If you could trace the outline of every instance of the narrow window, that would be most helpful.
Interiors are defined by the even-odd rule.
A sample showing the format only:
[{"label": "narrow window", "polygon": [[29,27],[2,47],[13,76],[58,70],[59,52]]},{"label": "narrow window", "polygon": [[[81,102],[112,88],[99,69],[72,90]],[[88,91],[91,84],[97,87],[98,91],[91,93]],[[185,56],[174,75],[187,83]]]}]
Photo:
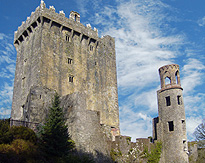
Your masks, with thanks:
[{"label": "narrow window", "polygon": [[66,41],[69,42],[69,37],[70,36],[66,35]]},{"label": "narrow window", "polygon": [[94,46],[90,45],[90,51],[93,51],[93,47]]},{"label": "narrow window", "polygon": [[182,100],[180,95],[178,96],[177,97],[178,105],[182,105]]},{"label": "narrow window", "polygon": [[169,121],[168,123],[169,127],[169,131],[174,131],[174,126],[173,121]]},{"label": "narrow window", "polygon": [[40,98],[41,100],[41,96],[40,94]]},{"label": "narrow window", "polygon": [[171,105],[170,96],[167,96],[166,99],[166,106],[170,106]]},{"label": "narrow window", "polygon": [[184,132],[186,128],[185,121],[186,120],[182,120],[182,129]]},{"label": "narrow window", "polygon": [[186,140],[183,140],[184,151],[187,151]]},{"label": "narrow window", "polygon": [[68,64],[72,64],[72,59],[68,58]]},{"label": "narrow window", "polygon": [[73,76],[69,76],[69,82],[73,82]]}]

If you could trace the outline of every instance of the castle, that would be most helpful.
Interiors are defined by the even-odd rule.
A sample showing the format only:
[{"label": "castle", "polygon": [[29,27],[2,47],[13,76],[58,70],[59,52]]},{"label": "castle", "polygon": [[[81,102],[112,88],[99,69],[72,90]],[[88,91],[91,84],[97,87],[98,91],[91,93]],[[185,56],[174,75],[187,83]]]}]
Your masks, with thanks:
[{"label": "castle", "polygon": [[[80,14],[73,11],[70,12],[70,17],[66,18],[64,12],[56,13],[53,6],[46,8],[45,3],[41,0],[41,4],[36,9],[18,29],[15,33],[14,39],[14,43],[17,53],[16,68],[11,117],[11,125],[23,125],[35,129],[39,123],[43,123],[47,114],[53,96],[57,91],[61,98],[61,105],[64,109],[70,135],[75,142],[78,149],[94,154],[96,157],[96,162],[102,162],[103,158],[99,158],[99,153],[109,157],[111,149],[119,151],[122,155],[126,155],[130,150],[136,148],[142,151],[145,145],[151,146],[149,139],[137,139],[136,143],[131,142],[130,136],[120,136],[119,121],[119,115],[116,68],[115,43],[114,37],[106,36],[99,38],[97,28],[93,30],[89,24],[85,26],[80,23]],[[167,159],[172,159],[174,150],[179,150],[179,156],[178,160],[182,159],[187,162],[188,155],[183,153],[186,146],[186,140],[185,117],[179,75],[179,69],[177,65],[171,65],[160,68],[160,73],[162,89],[158,91],[159,113],[159,117],[154,119],[154,137],[156,141],[160,140],[166,142],[163,147],[162,157],[161,161],[165,163]],[[164,81],[165,77],[171,78],[171,84],[165,85]],[[171,104],[170,106],[165,106],[164,99]],[[178,79],[176,83],[173,73],[177,74]],[[177,142],[173,143],[174,138],[177,137]],[[169,131],[165,132],[167,126],[169,127]],[[167,149],[167,146],[171,146],[171,150]],[[166,154],[171,151],[170,157]],[[177,100],[174,102],[175,95]]]}]

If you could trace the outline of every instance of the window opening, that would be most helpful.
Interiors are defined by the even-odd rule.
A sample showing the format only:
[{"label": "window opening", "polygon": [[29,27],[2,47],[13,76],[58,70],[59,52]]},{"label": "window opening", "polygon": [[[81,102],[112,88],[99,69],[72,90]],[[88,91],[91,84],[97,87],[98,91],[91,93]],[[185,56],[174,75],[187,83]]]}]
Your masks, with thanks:
[{"label": "window opening", "polygon": [[40,98],[41,100],[41,96],[40,94]]},{"label": "window opening", "polygon": [[70,36],[66,35],[66,41],[69,42],[69,37]]},{"label": "window opening", "polygon": [[93,51],[93,47],[94,46],[90,45],[90,51]]},{"label": "window opening", "polygon": [[72,64],[72,59],[68,58],[68,64]]},{"label": "window opening", "polygon": [[169,121],[168,123],[169,127],[169,131],[174,131],[174,126],[173,121]]},{"label": "window opening", "polygon": [[166,99],[166,106],[170,106],[171,104],[170,96],[167,96]]},{"label": "window opening", "polygon": [[179,71],[176,71],[175,75],[176,83],[177,84],[179,84]]},{"label": "window opening", "polygon": [[180,95],[176,97],[178,98],[177,99],[178,105],[181,105],[182,104],[182,100]]},{"label": "window opening", "polygon": [[76,14],[74,20],[76,21],[77,20],[77,16]]},{"label": "window opening", "polygon": [[165,85],[171,84],[171,81],[169,77],[166,77],[165,80]]},{"label": "window opening", "polygon": [[31,26],[34,28],[36,28],[37,27],[37,23],[35,21]]},{"label": "window opening", "polygon": [[30,27],[28,27],[28,30],[31,34],[32,31]]},{"label": "window opening", "polygon": [[186,140],[183,140],[184,151],[187,151],[186,142]]},{"label": "window opening", "polygon": [[69,82],[73,82],[73,78],[75,78],[73,76],[69,76]]}]

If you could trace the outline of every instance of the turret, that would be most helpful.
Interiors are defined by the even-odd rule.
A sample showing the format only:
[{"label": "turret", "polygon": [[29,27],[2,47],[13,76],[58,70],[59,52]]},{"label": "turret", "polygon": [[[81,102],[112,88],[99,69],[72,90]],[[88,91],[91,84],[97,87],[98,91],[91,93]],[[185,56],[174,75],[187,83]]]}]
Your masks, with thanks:
[{"label": "turret", "polygon": [[186,129],[185,112],[183,100],[182,89],[180,82],[179,67],[177,64],[167,65],[159,68],[159,72],[161,84],[161,89],[157,91],[158,103],[158,109],[159,117],[155,118],[153,122],[154,124],[153,135],[154,139],[158,141],[162,141],[162,155],[161,162],[173,162],[184,163],[188,162],[187,145]]}]

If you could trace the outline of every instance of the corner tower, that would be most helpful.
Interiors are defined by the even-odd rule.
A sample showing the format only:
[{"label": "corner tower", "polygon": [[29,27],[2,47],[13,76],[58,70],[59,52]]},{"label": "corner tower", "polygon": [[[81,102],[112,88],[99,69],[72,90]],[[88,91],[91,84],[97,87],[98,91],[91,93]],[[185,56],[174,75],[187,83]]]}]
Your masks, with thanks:
[{"label": "corner tower", "polygon": [[161,84],[161,89],[157,91],[158,105],[158,112],[159,116],[153,119],[153,134],[154,140],[162,141],[162,155],[161,162],[171,163],[172,162],[183,163],[188,162],[187,145],[186,127],[185,112],[182,92],[183,90],[180,83],[179,66],[176,64],[167,65],[159,68],[159,72]]}]

